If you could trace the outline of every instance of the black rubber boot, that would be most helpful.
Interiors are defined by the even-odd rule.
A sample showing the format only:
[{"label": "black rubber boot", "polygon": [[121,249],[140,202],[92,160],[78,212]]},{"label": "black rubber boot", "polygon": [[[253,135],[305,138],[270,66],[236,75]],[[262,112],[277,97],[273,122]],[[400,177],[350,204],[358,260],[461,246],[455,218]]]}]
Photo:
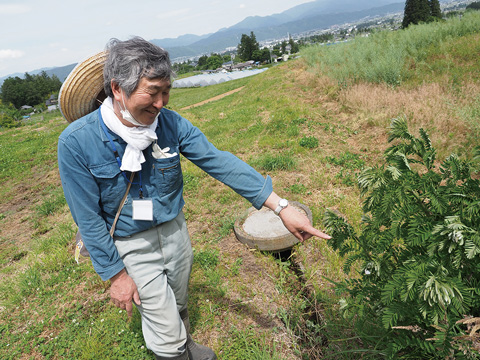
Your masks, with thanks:
[{"label": "black rubber boot", "polygon": [[158,360],[190,360],[188,353],[188,351],[184,351],[182,354],[174,357],[167,357],[159,356],[155,354],[155,358]]},{"label": "black rubber boot", "polygon": [[188,313],[188,308],[179,313],[181,317],[187,332],[187,343],[186,341],[187,351],[189,356],[189,360],[217,360],[216,354],[213,351],[213,350],[205,346],[195,343],[191,337],[190,332],[190,325]]}]

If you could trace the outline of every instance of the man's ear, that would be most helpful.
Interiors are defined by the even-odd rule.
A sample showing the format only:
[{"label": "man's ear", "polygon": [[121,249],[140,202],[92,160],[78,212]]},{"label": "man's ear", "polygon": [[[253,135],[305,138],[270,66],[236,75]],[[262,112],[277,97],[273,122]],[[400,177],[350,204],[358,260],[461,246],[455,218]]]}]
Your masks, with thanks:
[{"label": "man's ear", "polygon": [[112,79],[111,82],[111,87],[114,98],[117,102],[121,102],[122,100],[123,91],[119,85],[116,81]]}]

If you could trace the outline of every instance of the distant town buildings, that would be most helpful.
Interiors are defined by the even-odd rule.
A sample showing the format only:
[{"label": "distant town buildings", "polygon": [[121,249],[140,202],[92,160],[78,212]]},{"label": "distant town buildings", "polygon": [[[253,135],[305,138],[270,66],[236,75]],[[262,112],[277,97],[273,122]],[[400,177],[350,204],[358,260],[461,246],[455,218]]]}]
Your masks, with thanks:
[{"label": "distant town buildings", "polygon": [[[381,30],[395,30],[400,29],[404,14],[402,10],[398,12],[391,13],[381,16],[369,16],[354,22],[335,25],[327,29],[320,29],[294,34],[287,33],[284,37],[259,41],[260,48],[267,48],[272,52],[274,48],[283,42],[292,39],[297,42],[311,43],[310,38],[327,34],[332,35],[332,39],[324,42],[327,43],[334,43],[355,38],[357,36],[368,36],[370,31]],[[450,12],[454,12],[460,9],[464,9],[466,5],[475,0],[452,0],[442,4],[442,13],[447,14]],[[286,51],[287,55],[278,56],[272,56],[271,61],[274,62],[287,61],[291,50],[290,45],[287,45]],[[186,57],[173,59],[173,62],[180,62],[189,61],[194,65],[199,57],[210,54],[202,54],[195,57]],[[237,47],[229,47],[219,53],[221,54],[232,53],[236,52]],[[231,71],[235,70],[235,67],[224,64],[221,68]],[[240,69],[247,66],[244,64],[238,64]],[[222,69],[217,70],[222,72]]]}]

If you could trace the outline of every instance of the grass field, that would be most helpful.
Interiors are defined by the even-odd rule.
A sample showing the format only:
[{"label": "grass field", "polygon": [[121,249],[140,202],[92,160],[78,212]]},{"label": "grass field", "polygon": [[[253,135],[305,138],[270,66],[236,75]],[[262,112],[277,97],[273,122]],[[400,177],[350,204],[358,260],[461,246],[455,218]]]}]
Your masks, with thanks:
[{"label": "grass field", "polygon": [[[480,135],[480,64],[477,59],[480,53],[479,15],[471,14],[459,22],[428,25],[360,40],[374,53],[388,44],[410,43],[429,33],[450,32],[421,47],[419,56],[410,51],[397,66],[400,76],[379,76],[374,79],[345,75],[346,59],[356,59],[355,42],[338,48],[309,48],[296,60],[276,66],[256,76],[204,88],[173,89],[169,106],[198,126],[217,147],[233,153],[273,179],[276,192],[291,200],[302,202],[311,209],[315,226],[322,228],[322,217],[327,208],[336,209],[355,224],[361,218],[361,200],[355,177],[363,167],[378,163],[387,145],[388,127],[392,118],[406,117],[412,133],[422,127],[428,130],[441,159],[453,152],[468,158]],[[131,320],[109,302],[109,284],[102,282],[94,272],[89,260],[84,258],[76,265],[73,256],[73,245],[76,229],[63,196],[56,161],[57,138],[67,124],[58,112],[47,116],[37,116],[20,128],[0,131],[0,359],[154,359],[143,343],[138,313]],[[295,247],[289,259],[249,249],[237,241],[232,231],[234,221],[250,204],[184,159],[185,211],[194,249],[194,266],[190,286],[190,311],[194,338],[217,351],[219,359],[270,359],[373,358],[377,356],[373,343],[361,341],[348,322],[341,318],[334,286],[326,278],[336,281],[356,273],[343,274],[342,259],[321,239],[311,239]],[[242,90],[219,100],[186,110],[181,109],[243,86]],[[356,74],[375,62],[373,58],[347,64]],[[460,34],[455,28],[469,28]]]}]

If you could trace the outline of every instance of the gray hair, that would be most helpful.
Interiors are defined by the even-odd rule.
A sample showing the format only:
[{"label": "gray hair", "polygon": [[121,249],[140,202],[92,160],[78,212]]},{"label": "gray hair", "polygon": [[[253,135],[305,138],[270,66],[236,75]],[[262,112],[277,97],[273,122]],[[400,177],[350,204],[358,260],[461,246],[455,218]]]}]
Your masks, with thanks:
[{"label": "gray hair", "polygon": [[150,79],[158,78],[171,81],[175,75],[170,62],[169,55],[167,51],[147,41],[140,37],[134,37],[123,42],[117,39],[111,39],[106,47],[107,57],[104,66],[104,87],[106,95],[113,97],[111,85],[112,80],[118,84],[123,90],[128,98],[136,88],[141,78],[146,77]]}]

